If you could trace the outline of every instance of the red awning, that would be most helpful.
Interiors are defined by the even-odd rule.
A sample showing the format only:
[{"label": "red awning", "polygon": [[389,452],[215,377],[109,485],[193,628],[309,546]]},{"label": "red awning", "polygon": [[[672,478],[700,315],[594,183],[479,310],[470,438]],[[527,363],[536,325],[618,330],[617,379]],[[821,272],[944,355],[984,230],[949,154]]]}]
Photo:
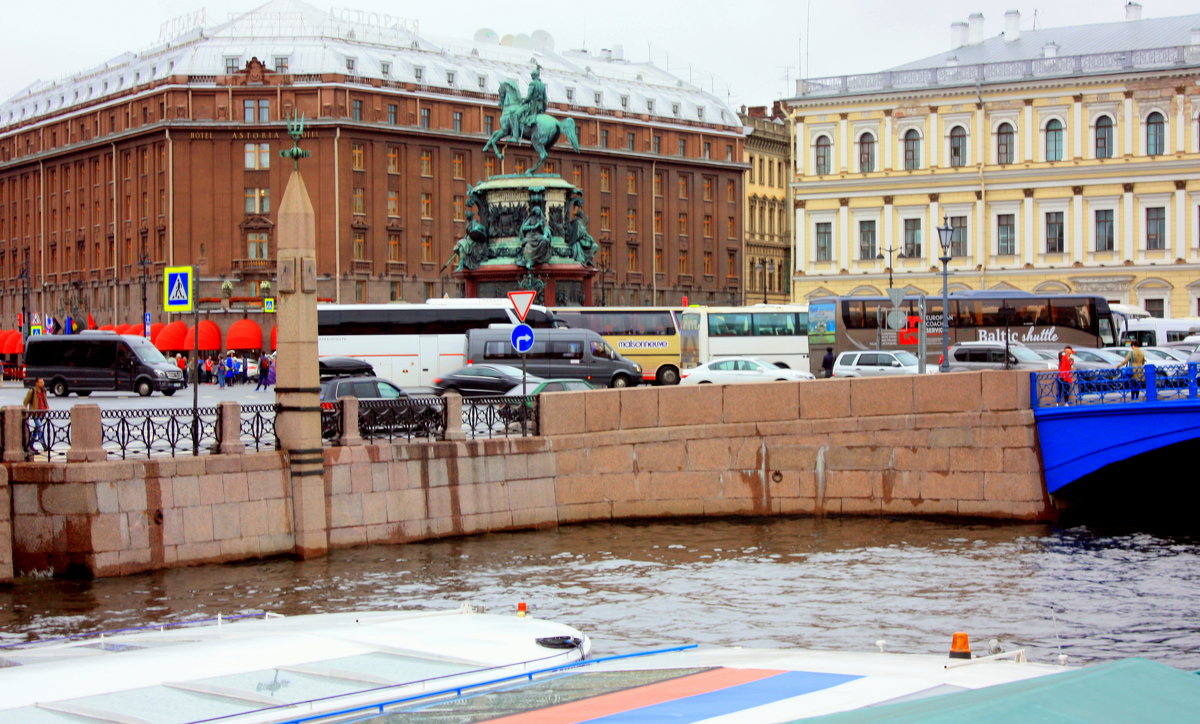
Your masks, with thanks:
[{"label": "red awning", "polygon": [[160,332],[152,338],[153,344],[161,351],[182,351],[190,348],[190,344],[185,347],[184,343],[189,331],[186,323],[181,320],[176,320],[161,328]]},{"label": "red awning", "polygon": [[3,354],[20,354],[24,352],[24,347],[21,333],[18,329],[17,331],[11,331],[3,338],[0,350]]},{"label": "red awning", "polygon": [[270,349],[274,352],[277,348],[277,334],[278,326],[272,328],[270,335]]},{"label": "red awning", "polygon": [[136,332],[131,330],[132,325],[126,324],[115,325],[114,331],[118,334],[122,335],[127,334],[135,334]]},{"label": "red awning", "polygon": [[104,325],[97,328],[101,331],[116,331],[116,326],[109,324],[108,325]]},{"label": "red awning", "polygon": [[[200,320],[199,325],[200,332],[198,349],[202,351],[220,351],[222,347],[221,332],[219,326],[211,320]],[[184,339],[184,350],[192,350],[195,344],[193,328],[189,328]]]},{"label": "red awning", "polygon": [[151,324],[150,333],[150,338],[152,342],[155,342],[159,334],[165,329],[166,325],[161,322],[155,322]]},{"label": "red awning", "polygon": [[249,319],[241,319],[232,324],[226,334],[226,349],[233,350],[261,350],[263,346],[263,333],[257,322]]}]

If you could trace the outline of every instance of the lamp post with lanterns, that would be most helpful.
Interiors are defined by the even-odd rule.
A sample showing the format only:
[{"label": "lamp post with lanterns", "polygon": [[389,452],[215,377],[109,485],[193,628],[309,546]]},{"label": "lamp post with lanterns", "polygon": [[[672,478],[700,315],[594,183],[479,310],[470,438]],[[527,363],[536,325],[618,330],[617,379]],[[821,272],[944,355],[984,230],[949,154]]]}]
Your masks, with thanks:
[{"label": "lamp post with lanterns", "polygon": [[941,361],[938,371],[944,373],[949,371],[948,347],[949,317],[948,292],[948,264],[951,259],[951,247],[954,229],[950,226],[948,219],[944,216],[942,226],[936,228],[942,252],[940,259],[942,266],[943,285],[942,294],[942,352]]}]

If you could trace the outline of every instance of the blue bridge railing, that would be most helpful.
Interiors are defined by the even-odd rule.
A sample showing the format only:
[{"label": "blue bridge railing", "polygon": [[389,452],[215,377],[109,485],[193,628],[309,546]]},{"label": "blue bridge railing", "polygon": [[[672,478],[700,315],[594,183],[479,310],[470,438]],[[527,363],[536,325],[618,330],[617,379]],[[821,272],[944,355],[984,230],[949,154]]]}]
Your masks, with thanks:
[{"label": "blue bridge railing", "polygon": [[1096,405],[1198,399],[1197,363],[1189,363],[1146,365],[1140,369],[1129,368],[1074,370],[1069,374],[1070,380],[1063,379],[1059,371],[1031,372],[1031,404],[1034,409],[1062,406]]}]

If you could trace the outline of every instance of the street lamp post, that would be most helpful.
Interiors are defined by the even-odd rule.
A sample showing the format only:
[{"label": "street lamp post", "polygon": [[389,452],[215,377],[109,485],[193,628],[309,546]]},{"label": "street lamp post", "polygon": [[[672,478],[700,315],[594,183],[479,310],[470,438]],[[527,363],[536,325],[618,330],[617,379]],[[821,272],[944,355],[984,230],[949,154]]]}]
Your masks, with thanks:
[{"label": "street lamp post", "polygon": [[30,287],[28,257],[28,253],[26,253],[26,261],[18,278],[24,281],[22,300],[22,327],[21,332],[23,341],[28,339],[31,328],[31,321],[29,317],[29,309]]},{"label": "street lamp post", "polygon": [[152,262],[147,254],[143,252],[140,259],[137,263],[141,270],[142,302],[142,316],[143,336],[148,338],[150,335],[150,326],[148,318],[147,283],[147,279],[148,268]]},{"label": "street lamp post", "polygon": [[951,246],[954,229],[948,224],[948,219],[944,216],[942,225],[936,229],[943,255],[939,259],[943,266],[942,313],[942,352],[941,361],[938,371],[944,373],[949,371],[948,347],[949,317],[948,292],[948,264],[951,259]]},{"label": "street lamp post", "polygon": [[875,260],[881,260],[885,257],[882,255],[886,252],[888,260],[888,289],[893,288],[893,254],[899,252],[896,257],[904,260],[905,256],[902,250],[889,246],[881,249],[877,255]]}]

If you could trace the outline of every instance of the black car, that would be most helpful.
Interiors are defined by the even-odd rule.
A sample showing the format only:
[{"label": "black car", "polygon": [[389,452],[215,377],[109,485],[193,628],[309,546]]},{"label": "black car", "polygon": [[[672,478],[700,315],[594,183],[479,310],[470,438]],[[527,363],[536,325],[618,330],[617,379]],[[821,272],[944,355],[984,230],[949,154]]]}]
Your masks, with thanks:
[{"label": "black car", "polygon": [[329,377],[321,381],[322,437],[335,440],[341,433],[340,408],[335,402],[342,397],[354,397],[359,399],[359,432],[363,438],[422,437],[438,433],[443,425],[442,407],[436,400],[415,398],[389,381],[369,375]]},{"label": "black car", "polygon": [[319,375],[322,380],[332,377],[347,376],[374,376],[374,369],[369,363],[355,358],[341,357],[327,357],[319,359]]},{"label": "black car", "polygon": [[[520,368],[506,365],[494,364],[478,364],[466,366],[434,380],[434,389],[440,395],[452,390],[466,397],[495,396],[503,396],[512,388],[522,383],[522,372]],[[543,378],[528,374],[526,378],[530,383],[541,382]]]}]

